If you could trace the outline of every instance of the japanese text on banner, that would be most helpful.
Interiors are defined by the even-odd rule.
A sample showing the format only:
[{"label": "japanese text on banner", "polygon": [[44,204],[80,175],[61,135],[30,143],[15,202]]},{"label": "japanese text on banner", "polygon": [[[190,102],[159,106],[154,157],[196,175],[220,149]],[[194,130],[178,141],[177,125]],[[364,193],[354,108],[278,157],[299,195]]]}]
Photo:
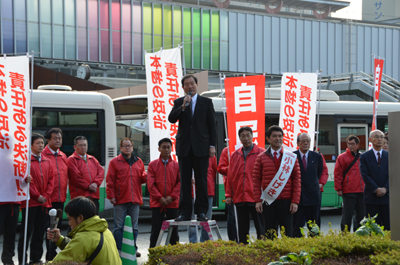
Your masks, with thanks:
[{"label": "japanese text on banner", "polygon": [[0,180],[2,184],[0,188],[0,202],[9,201],[20,201],[25,199],[28,193],[26,189],[26,183],[23,181],[27,176],[29,165],[29,160],[28,153],[30,134],[30,101],[31,93],[29,87],[29,60],[26,56],[18,57],[0,58],[0,154],[1,158],[0,165]]},{"label": "japanese text on banner", "polygon": [[229,146],[231,152],[241,147],[242,146],[238,135],[238,130],[242,127],[247,126],[253,129],[253,142],[264,149],[265,143],[265,77],[264,76],[247,76],[249,77],[225,78],[225,91],[227,110],[228,138],[230,139]]},{"label": "japanese text on banner", "polygon": [[297,145],[297,136],[301,133],[307,133],[310,135],[311,139],[310,149],[312,150],[314,143],[315,125],[316,105],[317,83],[317,74],[313,73],[284,73],[282,77],[281,88],[281,108],[280,113],[279,126],[283,129],[284,133],[283,144],[287,149],[292,151],[296,149]]},{"label": "japanese text on banner", "polygon": [[164,50],[154,53],[146,53],[146,73],[147,85],[149,126],[150,140],[150,159],[153,160],[159,157],[157,142],[163,138],[170,138],[173,144],[171,155],[174,160],[177,160],[176,153],[176,138],[178,123],[170,124],[167,117],[174,104],[174,100],[182,96],[183,96],[183,91],[180,87],[180,81],[182,78],[182,72],[180,50],[178,47],[177,49]]}]

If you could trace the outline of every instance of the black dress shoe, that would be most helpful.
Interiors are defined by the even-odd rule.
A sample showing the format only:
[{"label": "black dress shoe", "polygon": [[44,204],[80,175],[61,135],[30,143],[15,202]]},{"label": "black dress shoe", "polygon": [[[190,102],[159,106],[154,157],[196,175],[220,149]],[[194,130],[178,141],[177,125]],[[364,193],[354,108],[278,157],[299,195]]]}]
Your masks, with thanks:
[{"label": "black dress shoe", "polygon": [[199,213],[197,216],[197,221],[205,222],[209,221],[208,220],[204,213]]},{"label": "black dress shoe", "polygon": [[174,221],[178,222],[185,221],[191,221],[191,218],[189,217],[183,216],[185,215],[180,215],[179,217],[174,220]]}]

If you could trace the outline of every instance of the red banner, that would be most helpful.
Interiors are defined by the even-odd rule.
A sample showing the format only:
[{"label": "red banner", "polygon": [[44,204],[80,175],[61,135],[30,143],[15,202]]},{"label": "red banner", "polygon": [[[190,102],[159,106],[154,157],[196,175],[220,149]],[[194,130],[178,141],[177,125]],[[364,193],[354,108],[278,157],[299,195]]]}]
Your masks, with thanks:
[{"label": "red banner", "polygon": [[373,116],[372,131],[376,130],[376,125],[377,109],[379,98],[381,84],[382,76],[384,61],[383,59],[374,59],[374,97],[373,112]]},{"label": "red banner", "polygon": [[238,135],[238,130],[242,127],[247,126],[252,128],[253,132],[253,142],[264,149],[265,145],[265,77],[262,75],[258,76],[238,77],[225,79],[225,92],[227,111],[227,119],[229,146],[231,152],[241,147],[242,146]]}]

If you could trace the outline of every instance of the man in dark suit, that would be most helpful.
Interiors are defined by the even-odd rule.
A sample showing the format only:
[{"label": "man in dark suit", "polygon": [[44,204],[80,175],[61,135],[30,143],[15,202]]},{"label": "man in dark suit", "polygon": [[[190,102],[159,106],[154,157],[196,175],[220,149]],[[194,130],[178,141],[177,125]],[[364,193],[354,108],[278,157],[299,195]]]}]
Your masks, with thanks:
[{"label": "man in dark suit", "polygon": [[298,210],[295,214],[293,220],[294,227],[293,228],[293,237],[301,237],[300,227],[304,227],[306,221],[317,221],[320,196],[319,180],[322,174],[323,168],[323,163],[322,156],[318,153],[309,150],[311,139],[307,133],[300,133],[297,138],[297,143],[299,150],[295,151],[300,166],[301,176],[301,194],[300,203],[298,207]]},{"label": "man in dark suit", "polygon": [[369,142],[372,143],[372,149],[360,155],[360,171],[365,184],[364,193],[365,214],[372,217],[378,214],[376,221],[378,224],[383,225],[386,230],[390,230],[389,194],[389,179],[388,156],[388,152],[382,149],[384,135],[380,130],[370,131]]},{"label": "man in dark suit", "polygon": [[178,158],[181,181],[180,206],[181,214],[175,221],[187,221],[191,219],[192,208],[191,187],[192,169],[195,174],[196,194],[196,198],[194,208],[198,221],[207,221],[205,214],[208,209],[207,174],[209,158],[215,156],[216,136],[215,113],[211,99],[203,97],[197,94],[197,88],[198,84],[196,76],[191,75],[186,75],[182,80],[182,85],[185,92],[186,96],[176,99],[168,118],[171,123],[179,122],[178,132],[176,136],[176,153]]}]

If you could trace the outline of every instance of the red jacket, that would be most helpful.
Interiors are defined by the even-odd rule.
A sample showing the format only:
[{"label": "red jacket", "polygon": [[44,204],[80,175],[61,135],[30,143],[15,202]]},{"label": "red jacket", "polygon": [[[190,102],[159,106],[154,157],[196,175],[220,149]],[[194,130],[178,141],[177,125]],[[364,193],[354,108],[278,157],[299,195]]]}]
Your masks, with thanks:
[{"label": "red jacket", "polygon": [[215,187],[217,168],[217,164],[216,157],[214,156],[209,158],[209,164],[207,176],[207,186],[208,196],[212,196],[212,198],[215,194]]},{"label": "red jacket", "polygon": [[326,163],[324,156],[321,153],[320,155],[322,156],[323,162],[323,170],[321,176],[319,180],[319,184],[322,184],[322,188],[321,186],[320,190],[322,193],[324,190],[324,186],[327,182],[329,175],[328,169]]},{"label": "red jacket", "polygon": [[[78,196],[90,197],[96,199],[100,198],[99,192],[99,188],[104,178],[104,170],[99,163],[96,158],[86,153],[87,161],[86,163],[83,158],[75,152],[67,159],[68,170],[69,186],[71,199],[72,199]],[[92,183],[96,183],[98,187],[96,192],[90,192],[88,188]]]},{"label": "red jacket", "polygon": [[243,147],[237,150],[231,154],[230,167],[229,165],[227,177],[228,186],[225,190],[225,197],[227,198],[232,197],[234,203],[247,202],[254,202],[253,191],[253,182],[252,175],[255,162],[259,154],[266,150],[262,148],[254,145],[252,150],[248,154],[246,157],[246,161],[244,160],[243,151]]},{"label": "red jacket", "polygon": [[[32,153],[31,158],[31,165],[30,174],[32,178],[29,188],[30,197],[29,204],[29,208],[38,206],[47,207],[47,208],[51,207],[51,195],[53,191],[54,181],[54,176],[50,160],[46,156],[42,155],[40,163]],[[43,204],[39,203],[37,200],[41,195],[46,198],[46,202]],[[26,208],[26,200],[21,202],[21,208]]]},{"label": "red jacket", "polygon": [[50,150],[48,145],[44,148],[43,153],[46,157],[50,159],[53,170],[54,176],[54,187],[53,192],[51,196],[51,202],[66,202],[67,185],[68,179],[68,175],[67,156],[60,150],[58,150],[57,159],[51,150]]},{"label": "red jacket", "polygon": [[[254,166],[253,177],[253,189],[255,202],[260,202],[261,192],[261,188],[264,190],[268,186],[275,176],[279,168],[276,168],[271,152],[271,147],[267,151],[259,155],[256,161]],[[296,158],[295,164],[290,177],[282,191],[276,200],[287,200],[291,199],[291,202],[294,203],[299,204],[300,200],[301,188],[301,178],[300,167],[298,162]],[[282,159],[283,151],[283,147],[280,152],[281,154],[279,158]]]},{"label": "red jacket", "polygon": [[[180,185],[180,181],[179,164],[170,157],[166,165],[165,166],[161,158],[154,160],[148,164],[147,181],[147,187],[150,194],[150,208],[156,208],[158,207],[163,208],[179,208]],[[162,197],[166,198],[167,196],[171,196],[172,202],[166,206],[161,205],[159,201]]]},{"label": "red jacket", "polygon": [[217,170],[222,176],[223,174],[223,183],[226,191],[227,188],[227,186],[226,182],[228,170],[229,164],[228,151],[228,147],[226,147],[222,150],[221,154]]},{"label": "red jacket", "polygon": [[347,168],[352,162],[356,158],[347,147],[346,152],[339,155],[336,162],[334,172],[334,187],[336,191],[343,191],[343,193],[358,193],[364,191],[364,183],[360,171],[360,157],[358,160],[352,167],[348,172],[344,179],[343,175]]},{"label": "red jacket", "polygon": [[146,182],[146,174],[143,162],[140,158],[134,157],[136,160],[131,166],[121,154],[111,160],[109,166],[106,180],[107,184],[106,190],[108,199],[116,198],[116,205],[130,202],[136,204],[143,204],[142,193],[142,186],[141,184]]}]

